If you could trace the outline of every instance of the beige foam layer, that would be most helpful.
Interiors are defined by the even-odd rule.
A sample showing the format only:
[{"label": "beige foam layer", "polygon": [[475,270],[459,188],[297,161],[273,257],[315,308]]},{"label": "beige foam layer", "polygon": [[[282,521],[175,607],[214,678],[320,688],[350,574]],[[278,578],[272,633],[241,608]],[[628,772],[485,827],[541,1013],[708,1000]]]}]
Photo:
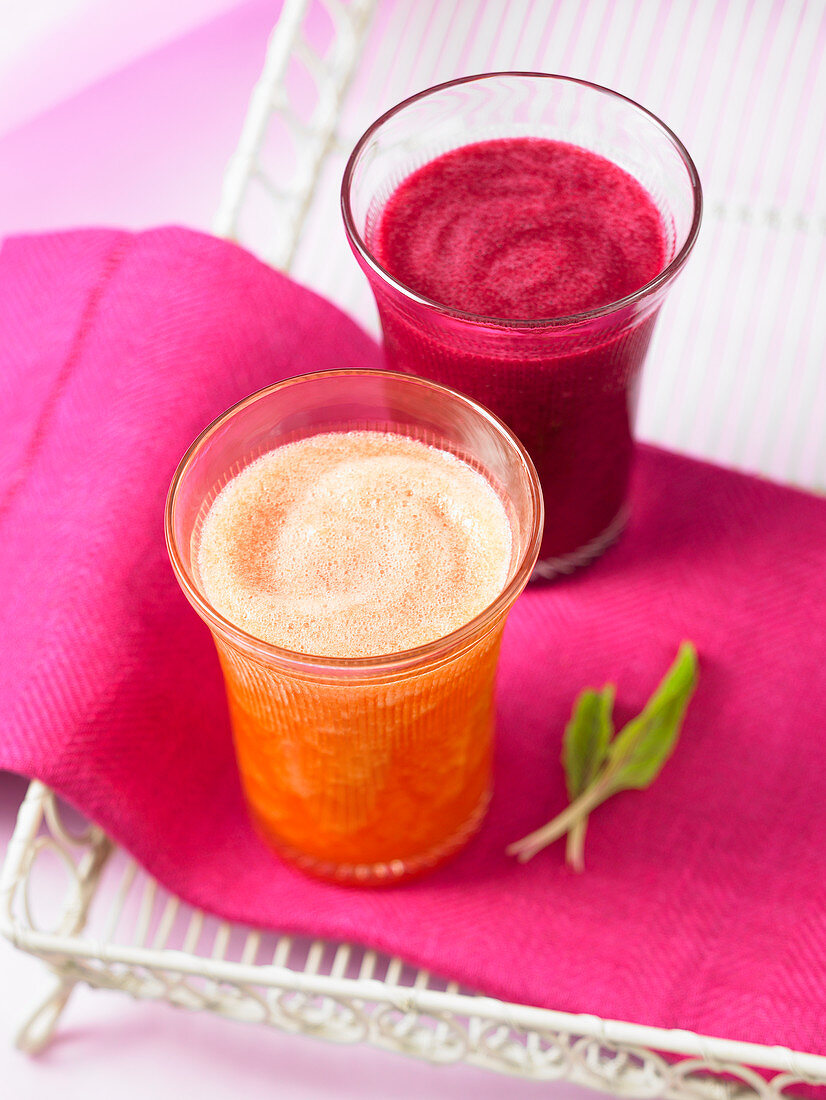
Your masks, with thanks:
[{"label": "beige foam layer", "polygon": [[322,434],[279,447],[251,463],[221,491],[204,522],[197,557],[201,583],[209,600],[226,618],[258,638],[291,650],[323,656],[364,657],[404,651],[443,636],[470,620],[494,599],[506,583],[511,557],[511,528],[501,499],[482,475],[451,454],[398,434],[360,431]]}]

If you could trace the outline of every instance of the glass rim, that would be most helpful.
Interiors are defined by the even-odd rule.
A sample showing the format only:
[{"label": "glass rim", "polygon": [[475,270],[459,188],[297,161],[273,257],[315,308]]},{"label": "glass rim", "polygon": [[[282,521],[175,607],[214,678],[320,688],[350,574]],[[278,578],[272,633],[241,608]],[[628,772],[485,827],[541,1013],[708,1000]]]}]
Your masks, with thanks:
[{"label": "glass rim", "polygon": [[[539,553],[544,519],[544,506],[538,475],[531,458],[519,439],[503,421],[484,406],[456,390],[430,380],[397,372],[367,368],[341,368],[296,375],[258,390],[232,405],[203,429],[188,448],[178,464],[167,494],[164,524],[166,546],[173,570],[185,596],[207,624],[242,648],[293,671],[303,671],[321,675],[339,672],[382,675],[406,670],[431,663],[463,651],[511,606],[527,583]],[[463,405],[488,424],[518,457],[527,476],[533,515],[532,527],[526,547],[502,591],[483,609],[467,622],[450,632],[422,645],[394,653],[355,658],[320,656],[280,647],[250,634],[220,613],[199,589],[180,552],[174,528],[181,486],[204,447],[220,428],[248,407],[285,389],[311,382],[349,376],[388,378],[417,389],[442,392]]]},{"label": "glass rim", "polygon": [[[361,259],[384,281],[409,300],[445,315],[478,324],[516,329],[570,325],[605,317],[645,299],[672,281],[685,263],[696,241],[702,219],[703,197],[699,174],[688,150],[673,130],[656,115],[633,99],[597,83],[565,75],[526,70],[500,70],[457,78],[434,85],[408,97],[386,111],[365,130],[352,150],[344,171],[341,188],[341,210],[347,236]],[[562,82],[588,88],[628,104],[646,116],[666,137],[676,150],[687,172],[693,199],[693,218],[685,241],[673,258],[656,276],[634,292],[604,305],[576,313],[545,318],[498,318],[470,312],[446,305],[419,293],[397,279],[378,261],[358,230],[353,216],[350,196],[356,164],[363,149],[380,128],[411,105],[442,90],[465,84],[485,81],[498,77],[515,77]]]}]

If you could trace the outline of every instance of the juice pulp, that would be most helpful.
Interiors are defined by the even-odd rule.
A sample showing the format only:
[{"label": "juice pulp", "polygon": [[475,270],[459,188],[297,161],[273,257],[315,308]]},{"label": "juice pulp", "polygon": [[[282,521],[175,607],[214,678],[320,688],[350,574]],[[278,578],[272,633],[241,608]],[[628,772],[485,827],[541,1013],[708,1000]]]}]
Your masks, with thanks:
[{"label": "juice pulp", "polygon": [[[199,533],[197,555],[200,584],[213,607],[249,634],[290,651],[334,658],[361,658],[405,651],[443,637],[471,620],[500,594],[510,574],[513,552],[510,520],[499,496],[481,474],[451,454],[392,433],[355,431],[319,434],[278,448],[253,461],[229,482],[213,502]],[[434,865],[461,845],[483,817],[490,784],[494,676],[504,618],[473,639],[469,648],[402,674],[306,675],[253,657],[216,639],[225,675],[240,773],[252,814],[268,840],[290,858],[323,877],[378,883]]]},{"label": "juice pulp", "polygon": [[396,369],[427,376],[466,392],[498,413],[522,440],[537,466],[546,502],[546,522],[540,560],[563,557],[582,549],[616,525],[623,512],[632,455],[632,430],[639,374],[657,315],[619,308],[603,320],[508,328],[508,320],[547,322],[612,304],[641,288],[659,273],[667,261],[667,234],[656,203],[638,182],[611,161],[571,144],[536,138],[507,138],[463,146],[432,160],[401,182],[368,230],[368,243],[381,264],[399,283],[438,304],[473,316],[469,319],[441,316],[402,299],[373,277],[389,362]]}]

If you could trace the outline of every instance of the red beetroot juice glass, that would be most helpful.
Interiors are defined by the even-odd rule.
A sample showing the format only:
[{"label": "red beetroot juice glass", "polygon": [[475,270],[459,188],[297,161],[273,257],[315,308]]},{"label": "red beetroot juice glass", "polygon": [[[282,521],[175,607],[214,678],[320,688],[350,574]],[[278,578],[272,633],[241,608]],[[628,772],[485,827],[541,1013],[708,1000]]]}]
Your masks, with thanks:
[{"label": "red beetroot juice glass", "polygon": [[[342,212],[350,244],[371,285],[379,310],[388,362],[394,369],[428,377],[465,392],[494,410],[523,441],[538,470],[546,502],[545,536],[534,576],[549,577],[584,564],[602,552],[620,533],[628,517],[627,493],[633,454],[633,432],[641,371],[660,306],[694,245],[701,221],[702,193],[696,168],[678,137],[648,110],[607,88],[570,78],[540,73],[492,73],[452,81],[416,94],[384,114],[361,137],[348,161],[342,184]],[[444,155],[480,143],[542,138],[597,155],[631,177],[631,185],[660,214],[661,250],[649,278],[622,295],[578,311],[568,308],[553,316],[496,316],[448,305],[396,277],[380,259],[382,219],[389,201],[412,175]],[[520,207],[513,203],[500,220],[519,232]],[[528,291],[542,264],[537,257],[524,267]],[[433,267],[457,261],[436,242]],[[591,241],[574,239],[571,247],[588,261]],[[431,236],[438,243],[443,228],[434,224]],[[462,216],[476,200],[470,192]]]}]

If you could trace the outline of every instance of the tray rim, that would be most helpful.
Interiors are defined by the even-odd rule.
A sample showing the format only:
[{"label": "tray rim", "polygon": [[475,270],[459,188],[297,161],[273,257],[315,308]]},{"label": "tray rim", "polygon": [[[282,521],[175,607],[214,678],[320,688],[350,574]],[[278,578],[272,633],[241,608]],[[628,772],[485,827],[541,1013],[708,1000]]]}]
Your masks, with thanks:
[{"label": "tray rim", "polygon": [[[283,965],[246,965],[186,952],[117,945],[83,935],[89,908],[102,881],[102,870],[117,847],[93,824],[82,839],[71,835],[61,824],[54,793],[43,783],[33,780],[23,801],[0,873],[0,932],[15,946],[43,960],[59,977],[55,991],[22,1028],[17,1045],[32,1053],[47,1045],[74,986],[80,981],[101,988],[121,988],[134,996],[159,998],[156,990],[129,981],[144,971],[174,972],[244,989],[252,985],[357,1005],[368,1000],[402,1014],[402,1021],[422,1013],[439,1023],[460,1015],[487,1027],[565,1037],[581,1052],[565,1072],[552,1075],[626,1096],[667,1097],[745,1095],[777,1098],[795,1084],[826,1085],[826,1056],[752,1043],[516,1004],[488,997],[369,979],[356,979],[295,970]],[[321,0],[336,30],[335,49],[325,58],[314,54],[302,32],[312,0],[286,0],[268,44],[264,68],[254,88],[238,145],[227,168],[213,231],[232,240],[237,236],[238,220],[251,180],[262,182],[257,160],[271,114],[283,111],[301,140],[297,179],[272,196],[287,218],[288,234],[268,259],[288,269],[294,256],[324,158],[335,145],[338,112],[357,61],[360,42],[377,4],[376,0]],[[56,848],[77,885],[58,920],[68,932],[40,932],[29,918],[27,895],[29,872],[42,846]],[[319,87],[321,108],[308,125],[293,115],[282,85],[288,62],[297,55]],[[528,1077],[516,1064],[481,1055],[469,1046],[462,1060],[502,1072]],[[367,1041],[437,1061],[441,1059],[381,1036],[369,1035]],[[632,1075],[623,1059],[649,1060],[654,1076]],[[91,967],[94,962],[123,968],[120,981]],[[323,1034],[311,1016],[288,1029]],[[219,1003],[186,1005],[222,1012]],[[147,875],[145,890],[155,891],[156,881]],[[681,1062],[666,1062],[660,1054],[681,1057]],[[777,1071],[768,1079],[755,1070]],[[719,1074],[736,1081],[722,1083]]]}]

